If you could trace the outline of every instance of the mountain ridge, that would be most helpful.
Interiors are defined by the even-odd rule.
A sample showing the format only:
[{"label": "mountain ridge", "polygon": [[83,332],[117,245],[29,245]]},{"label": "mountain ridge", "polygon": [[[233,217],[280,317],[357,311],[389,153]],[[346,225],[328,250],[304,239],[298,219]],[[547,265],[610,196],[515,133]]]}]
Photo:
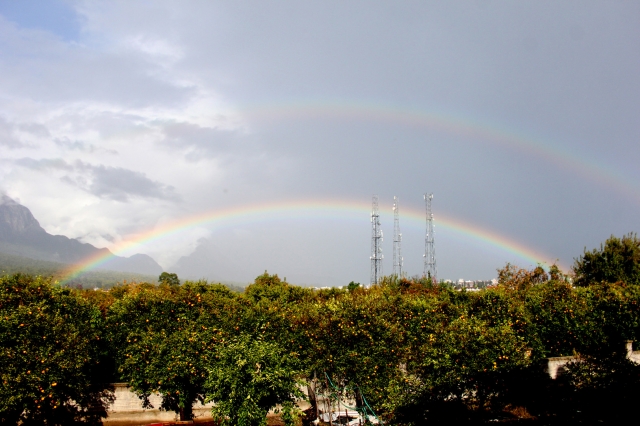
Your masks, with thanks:
[{"label": "mountain ridge", "polygon": [[20,204],[3,193],[0,199],[0,252],[42,260],[70,264],[80,264],[88,258],[111,255],[111,258],[100,269],[151,275],[159,275],[164,269],[150,256],[143,254],[138,254],[128,257],[122,257],[114,255],[106,248],[98,248],[90,244],[61,235],[54,235],[47,233],[27,207]]}]

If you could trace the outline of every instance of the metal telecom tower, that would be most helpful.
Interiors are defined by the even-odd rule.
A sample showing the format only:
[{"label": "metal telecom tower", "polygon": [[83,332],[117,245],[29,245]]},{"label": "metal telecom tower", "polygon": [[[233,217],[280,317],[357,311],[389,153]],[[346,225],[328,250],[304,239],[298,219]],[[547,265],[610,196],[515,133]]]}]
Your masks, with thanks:
[{"label": "metal telecom tower", "polygon": [[425,243],[424,266],[424,277],[430,276],[434,283],[437,283],[437,270],[434,243],[434,233],[433,216],[431,208],[431,201],[433,198],[433,193],[424,194],[426,209],[426,228]]},{"label": "metal telecom tower", "polygon": [[378,196],[374,194],[372,201],[372,209],[371,218],[372,228],[371,251],[371,276],[370,285],[377,284],[383,275],[382,260],[383,260],[382,249],[383,234],[380,226],[378,204]]},{"label": "metal telecom tower", "polygon": [[396,277],[401,278],[403,273],[402,269],[403,265],[403,258],[401,254],[401,243],[402,235],[400,232],[399,220],[398,201],[398,197],[394,196],[393,213],[394,211],[394,226],[393,249],[393,273]]}]

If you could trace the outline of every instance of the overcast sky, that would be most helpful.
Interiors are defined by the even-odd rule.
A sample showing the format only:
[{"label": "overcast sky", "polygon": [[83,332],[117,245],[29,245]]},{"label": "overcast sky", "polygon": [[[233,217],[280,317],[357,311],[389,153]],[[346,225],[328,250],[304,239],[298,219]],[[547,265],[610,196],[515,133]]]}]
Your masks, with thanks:
[{"label": "overcast sky", "polygon": [[[392,196],[399,196],[405,270],[410,275],[422,274],[424,246],[423,193],[434,192],[435,241],[439,278],[491,279],[506,262],[532,267],[532,258],[495,243],[499,240],[567,267],[587,248],[595,248],[609,236],[640,230],[640,7],[639,1],[478,1],[452,2],[304,1],[19,1],[0,0],[0,190],[30,208],[45,230],[116,250],[141,235],[195,215],[238,210],[253,213],[195,225],[120,253],[148,253],[166,269],[188,276],[247,283],[266,269],[298,284],[343,285],[352,280],[368,283],[370,270],[370,206],[372,194],[380,196],[386,273],[392,271]],[[284,209],[263,215],[264,206],[311,203],[327,205],[327,211]],[[356,210],[340,210],[347,203],[360,205]]]}]

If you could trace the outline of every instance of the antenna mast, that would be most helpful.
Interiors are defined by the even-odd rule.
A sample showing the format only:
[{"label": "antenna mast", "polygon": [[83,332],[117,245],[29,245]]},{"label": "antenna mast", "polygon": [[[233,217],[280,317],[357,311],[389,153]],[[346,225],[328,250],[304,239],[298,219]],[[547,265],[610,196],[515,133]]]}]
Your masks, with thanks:
[{"label": "antenna mast", "polygon": [[400,231],[399,218],[398,197],[394,195],[393,213],[394,211],[394,227],[393,250],[393,274],[400,279],[403,275],[402,266],[403,268],[403,258],[401,254],[401,245],[402,235]]},{"label": "antenna mast", "polygon": [[370,285],[377,284],[382,277],[383,274],[382,269],[382,259],[383,261],[382,248],[383,234],[380,225],[378,205],[378,196],[374,194],[372,201],[372,205],[371,222],[372,226],[371,249],[371,276]]},{"label": "antenna mast", "polygon": [[434,233],[433,216],[431,208],[431,201],[433,198],[433,193],[425,193],[424,195],[426,210],[426,228],[425,243],[424,266],[424,277],[430,277],[434,283],[437,283],[437,270],[434,243]]}]

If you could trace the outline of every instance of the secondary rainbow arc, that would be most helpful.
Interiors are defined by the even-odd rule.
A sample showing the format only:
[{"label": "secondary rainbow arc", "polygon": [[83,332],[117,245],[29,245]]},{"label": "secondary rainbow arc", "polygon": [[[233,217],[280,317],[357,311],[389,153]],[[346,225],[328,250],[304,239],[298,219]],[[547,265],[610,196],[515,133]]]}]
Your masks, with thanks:
[{"label": "secondary rainbow arc", "polygon": [[536,137],[508,128],[504,125],[483,122],[461,116],[434,111],[392,105],[336,100],[319,100],[317,101],[293,101],[277,103],[245,105],[238,110],[250,117],[266,120],[301,119],[318,119],[325,118],[370,121],[385,121],[408,126],[428,128],[446,133],[484,141],[520,151],[526,154],[541,158],[561,169],[568,170],[597,184],[605,186],[640,203],[640,188],[636,182],[621,176],[619,171],[604,163],[582,158],[575,153],[563,150],[559,144]]}]

